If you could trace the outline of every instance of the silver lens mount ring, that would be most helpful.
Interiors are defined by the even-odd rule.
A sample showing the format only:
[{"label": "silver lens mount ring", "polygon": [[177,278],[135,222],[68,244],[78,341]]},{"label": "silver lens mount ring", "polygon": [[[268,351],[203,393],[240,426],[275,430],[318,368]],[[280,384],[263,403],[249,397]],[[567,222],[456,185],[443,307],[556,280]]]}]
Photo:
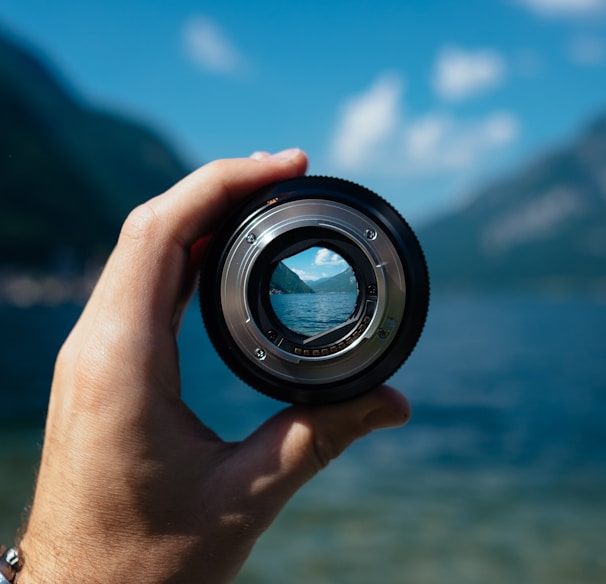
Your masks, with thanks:
[{"label": "silver lens mount ring", "polygon": [[[228,330],[244,355],[268,373],[286,381],[292,379],[294,374],[300,383],[319,384],[332,383],[357,374],[369,366],[380,354],[388,349],[391,340],[389,333],[401,320],[404,310],[406,285],[403,270],[394,246],[380,227],[356,209],[335,202],[316,199],[303,199],[286,206],[282,205],[265,214],[250,225],[250,233],[242,235],[230,250],[222,273],[220,293]],[[303,341],[297,352],[282,348],[283,340],[271,342],[252,315],[247,293],[250,277],[256,263],[271,242],[296,229],[301,233],[310,228],[325,230],[324,239],[329,242],[334,234],[348,238],[362,250],[374,273],[377,293],[367,302],[372,310],[371,316],[366,313],[359,326],[346,328],[340,338],[325,349],[305,350],[310,340]],[[259,349],[263,350],[264,358],[258,359]],[[371,240],[365,233],[373,233]]]},{"label": "silver lens mount ring", "polygon": [[[428,310],[429,288],[427,269],[420,246],[411,229],[395,210],[376,194],[351,182],[327,177],[301,177],[272,185],[247,200],[214,235],[207,251],[200,284],[200,298],[203,317],[210,338],[221,357],[236,374],[256,389],[275,398],[292,403],[328,403],[350,398],[372,388],[392,375],[408,357],[420,336]],[[270,300],[270,282],[272,274],[280,262],[305,250],[321,246],[346,259],[355,276],[357,295],[354,309],[345,321],[316,335],[301,334],[284,325],[273,309]]]}]

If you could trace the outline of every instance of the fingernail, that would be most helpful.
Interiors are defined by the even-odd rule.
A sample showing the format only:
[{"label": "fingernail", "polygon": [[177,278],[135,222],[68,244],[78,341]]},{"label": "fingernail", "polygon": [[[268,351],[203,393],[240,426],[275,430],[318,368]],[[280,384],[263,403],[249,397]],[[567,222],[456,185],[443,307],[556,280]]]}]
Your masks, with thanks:
[{"label": "fingernail", "polygon": [[299,148],[289,148],[273,154],[271,156],[272,160],[283,161],[288,161],[293,159],[300,155],[301,151]]},{"label": "fingernail", "polygon": [[250,158],[255,160],[262,161],[268,161],[272,162],[281,161],[289,161],[295,158],[300,155],[301,151],[299,148],[289,148],[276,153],[271,154],[267,152],[263,151],[257,151],[251,154]]},{"label": "fingernail", "polygon": [[383,407],[369,412],[364,419],[365,424],[373,430],[401,426],[408,422],[410,417],[410,413],[406,411],[394,409],[390,407]]},{"label": "fingernail", "polygon": [[250,158],[256,160],[261,161],[265,161],[271,159],[271,155],[269,152],[263,151],[256,151],[250,155]]}]

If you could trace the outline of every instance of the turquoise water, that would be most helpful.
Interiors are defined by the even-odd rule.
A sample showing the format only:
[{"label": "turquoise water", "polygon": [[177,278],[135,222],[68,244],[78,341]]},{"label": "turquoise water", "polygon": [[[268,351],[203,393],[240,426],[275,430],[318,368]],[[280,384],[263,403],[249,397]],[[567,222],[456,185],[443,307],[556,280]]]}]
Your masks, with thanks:
[{"label": "turquoise water", "polygon": [[[520,297],[446,297],[433,299],[426,331],[413,355],[391,381],[411,399],[414,417],[406,428],[376,433],[353,447],[298,494],[258,544],[237,582],[241,584],[326,583],[508,583],[513,582],[602,583],[606,568],[603,551],[606,541],[606,427],[602,418],[606,400],[606,304],[585,298],[554,300]],[[54,352],[78,314],[76,308],[17,310],[0,308],[0,369],[3,374],[0,443],[0,541],[8,541],[30,492]],[[206,338],[196,310],[192,308],[180,337],[185,398],[202,418],[228,440],[242,438],[281,405],[244,386],[221,363]]]},{"label": "turquoise water", "polygon": [[356,306],[357,294],[344,293],[330,294],[274,294],[270,296],[272,307],[280,321],[289,329],[305,336],[313,336],[325,332],[342,324],[349,319]]}]

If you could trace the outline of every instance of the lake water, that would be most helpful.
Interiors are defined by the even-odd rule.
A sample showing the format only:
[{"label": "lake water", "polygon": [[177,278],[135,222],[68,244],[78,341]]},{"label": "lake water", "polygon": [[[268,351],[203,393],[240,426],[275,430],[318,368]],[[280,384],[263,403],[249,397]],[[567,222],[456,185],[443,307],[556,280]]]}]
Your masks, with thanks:
[{"label": "lake water", "polygon": [[357,294],[344,293],[332,294],[318,294],[272,294],[270,298],[273,309],[276,315],[287,328],[300,334],[308,336],[314,336],[337,326],[348,320],[355,308],[357,300]]},{"label": "lake water", "polygon": [[[257,545],[237,584],[353,584],[532,583],[603,583],[606,572],[606,423],[606,303],[584,298],[553,300],[521,297],[445,297],[433,299],[425,332],[412,356],[391,381],[409,396],[414,416],[406,428],[379,432],[359,442],[300,492]],[[0,310],[0,370],[4,379],[0,388],[0,541],[8,542],[19,521],[20,510],[28,500],[37,454],[54,353],[77,316],[77,308]],[[282,406],[244,386],[224,367],[207,340],[197,310],[191,309],[181,335],[184,397],[202,418],[228,440],[238,440]]]}]

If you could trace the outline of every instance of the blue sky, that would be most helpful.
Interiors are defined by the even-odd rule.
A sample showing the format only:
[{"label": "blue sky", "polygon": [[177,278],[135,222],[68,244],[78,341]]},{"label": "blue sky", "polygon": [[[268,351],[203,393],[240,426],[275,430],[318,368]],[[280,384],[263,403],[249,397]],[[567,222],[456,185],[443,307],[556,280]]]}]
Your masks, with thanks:
[{"label": "blue sky", "polygon": [[463,202],[475,187],[520,167],[556,144],[570,140],[606,107],[606,0],[441,0],[250,2],[197,2],[190,0],[105,0],[101,2],[0,0],[0,25],[40,51],[77,92],[96,105],[136,117],[161,131],[193,166],[218,157],[247,155],[255,151],[300,146],[311,155],[310,173],[340,176],[363,184],[391,201],[414,225]]},{"label": "blue sky", "polygon": [[283,262],[305,282],[312,282],[317,280],[334,276],[342,272],[350,267],[347,261],[335,252],[326,248],[313,247],[288,258]]}]

